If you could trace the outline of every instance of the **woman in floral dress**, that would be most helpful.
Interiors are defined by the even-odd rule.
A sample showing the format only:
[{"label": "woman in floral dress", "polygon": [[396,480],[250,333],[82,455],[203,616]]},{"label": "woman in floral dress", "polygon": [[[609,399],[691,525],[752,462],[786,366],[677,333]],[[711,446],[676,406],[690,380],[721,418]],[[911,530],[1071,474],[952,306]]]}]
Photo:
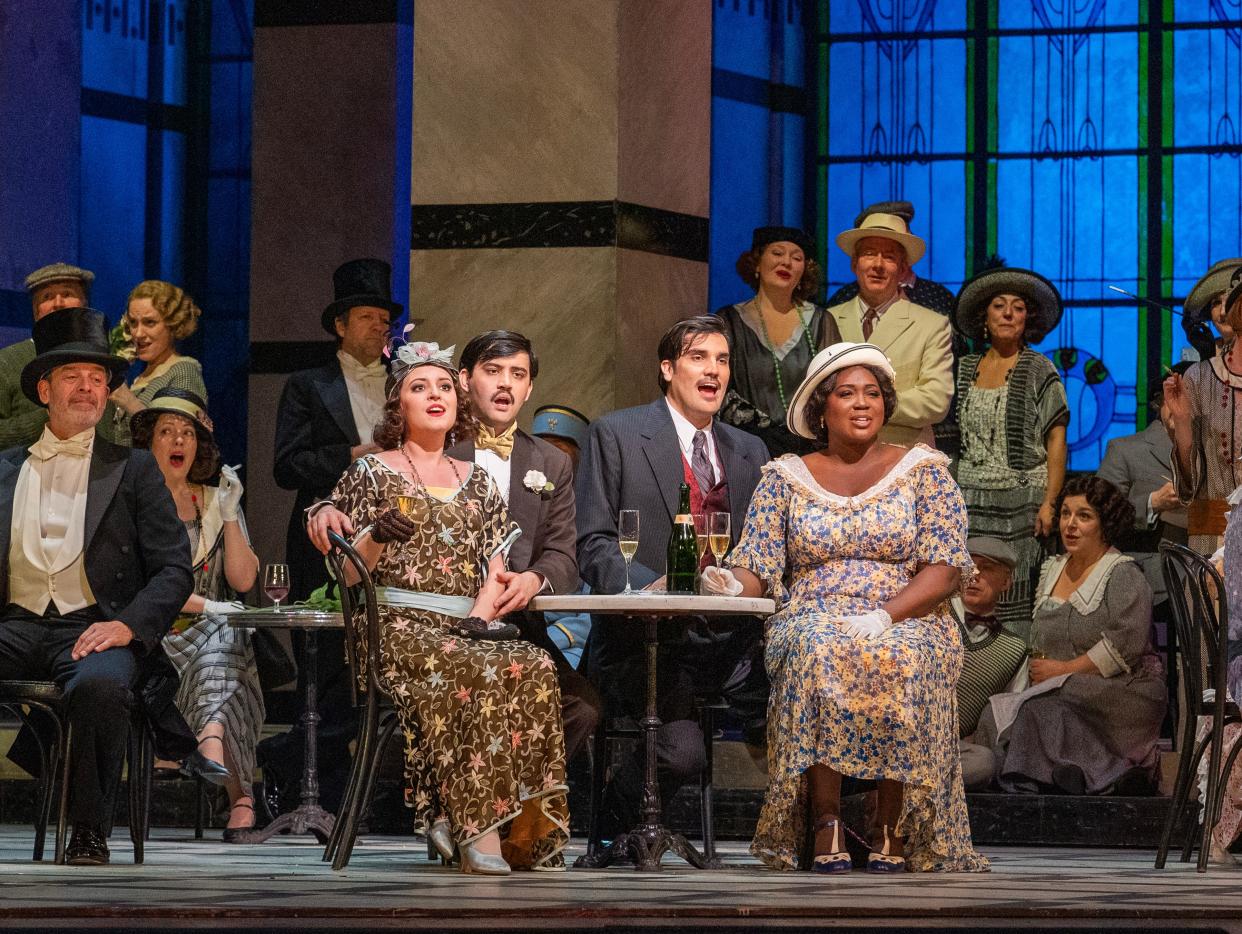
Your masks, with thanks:
[{"label": "woman in floral dress", "polygon": [[869,871],[926,870],[982,871],[989,863],[972,848],[958,755],[955,690],[963,649],[947,600],[974,567],[965,548],[967,516],[944,456],[920,444],[909,450],[877,442],[878,433],[896,405],[891,364],[874,345],[839,343],[817,354],[790,404],[789,428],[824,445],[820,451],[800,458],[790,454],[766,465],[738,546],[730,558],[731,570],[703,572],[707,591],[773,595],[780,609],[768,622],[766,664],[772,684],[768,720],[769,786],[751,851],[766,864],[783,870],[796,866],[809,814],[815,832],[813,871],[842,872],[852,868],[839,815],[841,776],[878,780],[877,825],[872,836]]},{"label": "woman in floral dress", "polygon": [[[356,460],[340,480],[331,499],[361,533],[355,545],[373,573],[380,601],[382,683],[396,706],[405,741],[406,774],[417,823],[444,850],[458,844],[464,871],[504,874],[513,868],[563,868],[562,850],[569,838],[560,701],[554,664],[543,651],[521,641],[496,641],[516,635],[516,628],[493,620],[507,548],[519,533],[487,472],[443,453],[471,424],[465,401],[459,394],[451,350],[421,342],[399,348],[383,416],[374,438],[383,450]],[[398,497],[413,497],[408,518],[397,508]]]}]

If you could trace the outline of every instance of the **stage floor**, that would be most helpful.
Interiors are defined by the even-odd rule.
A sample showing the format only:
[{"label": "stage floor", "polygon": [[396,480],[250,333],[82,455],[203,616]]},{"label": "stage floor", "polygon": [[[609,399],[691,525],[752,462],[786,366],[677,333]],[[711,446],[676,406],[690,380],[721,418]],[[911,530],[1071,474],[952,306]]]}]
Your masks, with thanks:
[{"label": "stage floor", "polygon": [[0,927],[54,932],[61,929],[406,930],[582,930],[642,927],[648,930],[750,929],[874,929],[886,919],[891,931],[922,927],[967,930],[1006,928],[1057,930],[1116,928],[1242,931],[1242,867],[1215,867],[1202,876],[1186,863],[1155,872],[1150,851],[987,848],[994,869],[988,874],[817,877],[807,873],[776,873],[759,868],[740,843],[724,843],[725,870],[693,871],[671,856],[660,873],[640,874],[629,868],[549,874],[522,873],[498,880],[470,876],[427,862],[424,844],[413,838],[377,837],[360,841],[348,870],[336,874],[320,860],[320,847],[283,838],[258,846],[224,846],[217,839],[196,842],[186,829],[158,829],[146,849],[146,865],[134,867],[122,827],[114,835],[113,864],[107,867],[60,867],[29,862],[30,830],[9,825],[0,828]]}]

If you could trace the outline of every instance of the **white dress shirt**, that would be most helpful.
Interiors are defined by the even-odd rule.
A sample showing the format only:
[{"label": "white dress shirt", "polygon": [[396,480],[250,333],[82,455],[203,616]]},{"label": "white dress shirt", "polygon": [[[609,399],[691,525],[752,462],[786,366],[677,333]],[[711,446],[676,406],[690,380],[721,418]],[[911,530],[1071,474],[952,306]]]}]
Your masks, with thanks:
[{"label": "white dress shirt", "polygon": [[52,601],[63,615],[96,603],[85,573],[84,560],[85,517],[91,456],[96,431],[93,427],[62,442],[45,426],[41,438],[30,448],[31,456],[23,463],[16,483],[10,533],[10,600],[37,615],[42,615]]},{"label": "white dress shirt", "polygon": [[337,355],[346,384],[353,418],[361,443],[370,442],[374,428],[382,418],[385,399],[384,388],[387,377],[387,371],[381,358],[366,366],[344,350],[338,350]]},{"label": "white dress shirt", "polygon": [[[699,430],[691,423],[669,402],[666,397],[665,401],[672,417],[678,438],[679,446],[685,458],[687,463],[692,463],[693,453],[693,440],[695,432]],[[706,451],[714,473],[714,480],[718,483],[723,474],[718,457],[713,433],[714,421],[706,429],[702,429],[706,439]]]},{"label": "white dress shirt", "polygon": [[474,461],[489,474],[507,505],[510,497],[512,454],[509,459],[503,459],[493,451],[476,447]]}]

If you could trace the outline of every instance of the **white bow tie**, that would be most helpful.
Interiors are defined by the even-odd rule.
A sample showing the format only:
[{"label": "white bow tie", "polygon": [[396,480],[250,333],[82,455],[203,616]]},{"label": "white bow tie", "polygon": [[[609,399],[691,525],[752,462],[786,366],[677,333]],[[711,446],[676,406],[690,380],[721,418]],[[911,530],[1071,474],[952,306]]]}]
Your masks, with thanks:
[{"label": "white bow tie", "polygon": [[31,455],[44,461],[61,454],[73,457],[89,457],[92,449],[91,438],[81,438],[76,436],[63,440],[58,439],[46,433],[28,449]]}]

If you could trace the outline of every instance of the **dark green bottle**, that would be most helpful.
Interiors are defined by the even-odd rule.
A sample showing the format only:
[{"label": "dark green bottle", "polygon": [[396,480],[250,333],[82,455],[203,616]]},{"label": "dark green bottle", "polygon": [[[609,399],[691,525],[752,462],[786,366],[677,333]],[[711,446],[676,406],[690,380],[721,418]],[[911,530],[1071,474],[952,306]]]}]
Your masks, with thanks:
[{"label": "dark green bottle", "polygon": [[696,581],[698,569],[698,552],[690,501],[690,488],[684,481],[680,487],[679,503],[667,549],[667,569],[666,584],[668,593],[691,594],[696,593]]}]

